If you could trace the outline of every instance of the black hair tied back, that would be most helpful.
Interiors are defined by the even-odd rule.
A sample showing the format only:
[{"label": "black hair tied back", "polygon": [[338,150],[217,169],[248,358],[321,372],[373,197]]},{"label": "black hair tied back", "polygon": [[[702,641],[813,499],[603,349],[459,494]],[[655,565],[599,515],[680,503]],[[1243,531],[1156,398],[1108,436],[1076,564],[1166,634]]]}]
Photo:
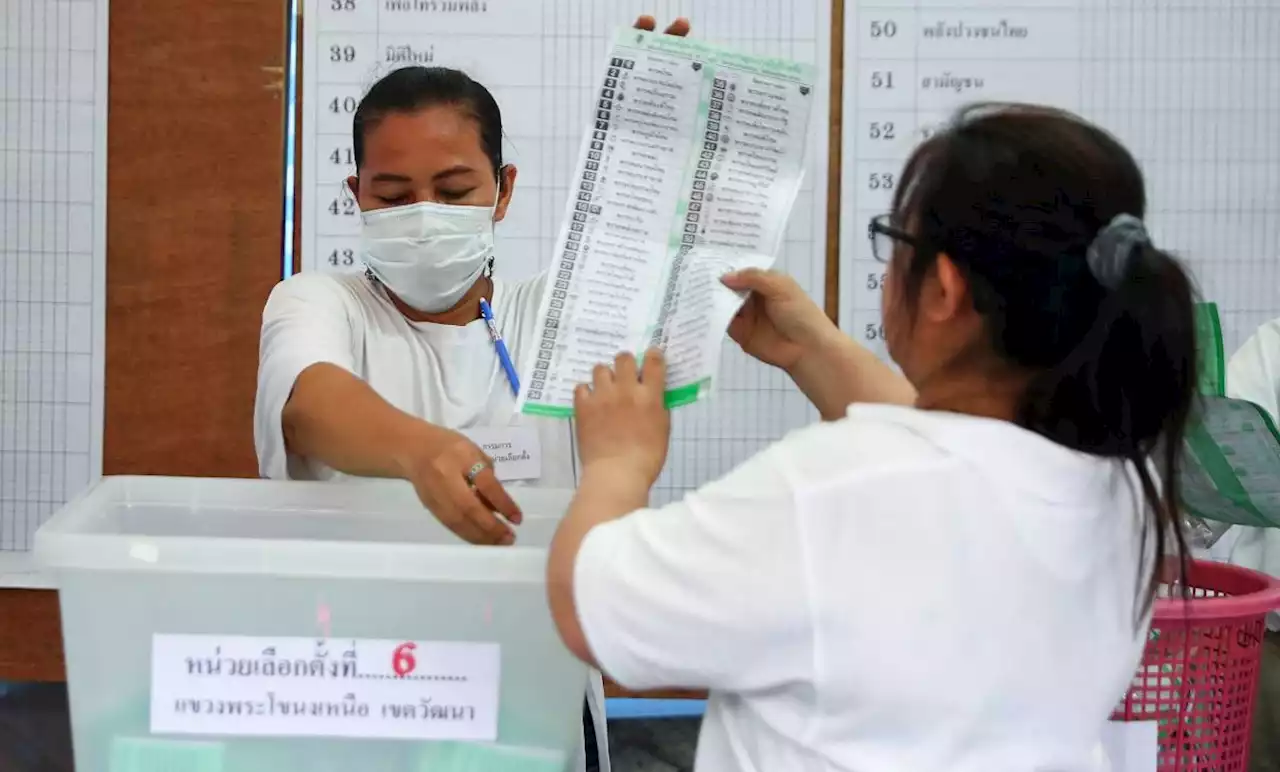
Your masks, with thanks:
[{"label": "black hair tied back", "polygon": [[897,190],[893,217],[901,223],[918,222],[918,239],[930,249],[916,249],[903,267],[902,291],[911,304],[938,254],[945,253],[965,276],[995,356],[1031,377],[1017,407],[1016,423],[1070,449],[1130,462],[1140,482],[1145,508],[1142,540],[1154,559],[1144,578],[1144,609],[1149,609],[1168,557],[1186,558],[1178,501],[1182,445],[1196,390],[1195,288],[1177,259],[1154,246],[1142,221],[1146,207],[1144,178],[1133,156],[1110,134],[1065,111],[1029,105],[980,105],[961,111],[950,126],[921,145],[909,161]]},{"label": "black hair tied back", "polygon": [[389,114],[412,112],[440,105],[451,105],[463,110],[478,124],[482,147],[497,176],[503,165],[502,148],[503,127],[500,108],[487,88],[461,71],[443,67],[410,66],[395,70],[378,81],[361,100],[353,119],[353,152],[357,171],[363,165],[365,135]]}]

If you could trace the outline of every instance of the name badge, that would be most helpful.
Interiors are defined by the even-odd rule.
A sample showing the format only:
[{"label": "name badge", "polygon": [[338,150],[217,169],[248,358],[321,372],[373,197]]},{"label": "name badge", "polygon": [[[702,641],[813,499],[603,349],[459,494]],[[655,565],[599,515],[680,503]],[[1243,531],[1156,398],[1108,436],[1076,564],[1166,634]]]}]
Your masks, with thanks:
[{"label": "name badge", "polygon": [[536,480],[542,476],[542,460],[540,439],[536,428],[524,426],[484,427],[461,430],[462,434],[466,436],[494,461],[494,470],[498,480],[504,482]]}]

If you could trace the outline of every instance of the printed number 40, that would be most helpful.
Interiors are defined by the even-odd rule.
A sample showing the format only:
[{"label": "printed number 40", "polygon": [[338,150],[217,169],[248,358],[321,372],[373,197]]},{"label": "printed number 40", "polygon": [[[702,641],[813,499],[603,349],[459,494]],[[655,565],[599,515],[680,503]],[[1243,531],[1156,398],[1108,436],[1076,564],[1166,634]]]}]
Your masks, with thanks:
[{"label": "printed number 40", "polygon": [[416,649],[416,644],[409,642],[405,642],[396,647],[393,653],[392,664],[393,670],[397,676],[403,677],[412,673],[416,667],[416,660],[413,653]]}]

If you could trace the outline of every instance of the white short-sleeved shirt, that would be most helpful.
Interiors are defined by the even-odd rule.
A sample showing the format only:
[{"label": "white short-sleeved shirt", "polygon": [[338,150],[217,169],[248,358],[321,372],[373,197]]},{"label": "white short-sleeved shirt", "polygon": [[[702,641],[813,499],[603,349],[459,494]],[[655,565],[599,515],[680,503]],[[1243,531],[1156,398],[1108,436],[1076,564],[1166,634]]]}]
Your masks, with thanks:
[{"label": "white short-sleeved shirt", "polygon": [[591,530],[580,549],[574,580],[577,609],[590,648],[604,671],[629,688],[680,686],[712,690],[697,752],[697,769],[707,772],[1071,771],[1106,769],[1100,734],[1140,662],[1147,624],[1140,616],[1140,508],[1135,475],[1122,464],[1071,451],[1007,422],[899,407],[853,406],[844,420],[803,429],[774,445],[726,477],[665,508],[641,511]]},{"label": "white short-sleeved shirt", "polygon": [[[514,425],[535,428],[540,441],[542,475],[526,484],[566,489],[576,487],[572,424],[562,420],[526,417],[514,413],[515,397],[483,319],[462,327],[410,321],[396,308],[382,287],[362,274],[302,273],[281,282],[272,292],[264,310],[255,414],[255,440],[261,476],[278,479],[327,480],[340,478],[344,475],[315,460],[286,452],[280,415],[299,374],[312,364],[327,363],[342,367],[366,382],[383,398],[400,410],[440,426],[461,431]],[[545,272],[534,279],[513,283],[494,278],[491,304],[496,322],[517,367],[536,344],[539,305],[546,277]],[[598,673],[593,673],[587,695],[593,718],[602,772],[609,770],[603,686]],[[581,752],[575,768],[586,769]]]},{"label": "white short-sleeved shirt", "polygon": [[[1227,396],[1252,402],[1265,410],[1275,419],[1280,420],[1280,318],[1263,324],[1255,333],[1231,358],[1227,367],[1225,389]],[[1280,529],[1267,529],[1233,525],[1210,549],[1210,557],[1265,572],[1280,579]],[[1280,613],[1272,612],[1268,618],[1268,627],[1273,630],[1280,629]]]},{"label": "white short-sleeved shirt", "polygon": [[[255,440],[261,476],[279,479],[326,480],[342,476],[320,462],[286,452],[280,416],[299,374],[314,363],[329,363],[346,369],[369,384],[381,397],[399,409],[434,424],[456,430],[512,426],[536,426],[541,448],[542,476],[534,483],[543,487],[572,488],[575,482],[571,427],[568,421],[520,416],[514,413],[515,397],[483,319],[462,327],[410,321],[395,307],[383,288],[363,274],[301,273],[282,282],[273,290],[264,310],[255,414]],[[491,303],[496,321],[517,368],[535,342],[539,304],[545,279],[545,274],[516,284],[494,279]]]}]

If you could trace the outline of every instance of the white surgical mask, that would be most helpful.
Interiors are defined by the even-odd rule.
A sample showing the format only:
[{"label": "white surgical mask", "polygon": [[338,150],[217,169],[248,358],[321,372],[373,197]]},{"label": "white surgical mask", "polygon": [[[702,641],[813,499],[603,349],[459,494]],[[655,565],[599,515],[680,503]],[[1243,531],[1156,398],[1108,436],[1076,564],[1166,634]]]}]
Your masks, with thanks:
[{"label": "white surgical mask", "polygon": [[426,313],[438,313],[452,308],[478,280],[491,260],[494,244],[495,206],[461,206],[427,202],[362,212],[361,249],[365,264],[379,281],[409,306]]}]

